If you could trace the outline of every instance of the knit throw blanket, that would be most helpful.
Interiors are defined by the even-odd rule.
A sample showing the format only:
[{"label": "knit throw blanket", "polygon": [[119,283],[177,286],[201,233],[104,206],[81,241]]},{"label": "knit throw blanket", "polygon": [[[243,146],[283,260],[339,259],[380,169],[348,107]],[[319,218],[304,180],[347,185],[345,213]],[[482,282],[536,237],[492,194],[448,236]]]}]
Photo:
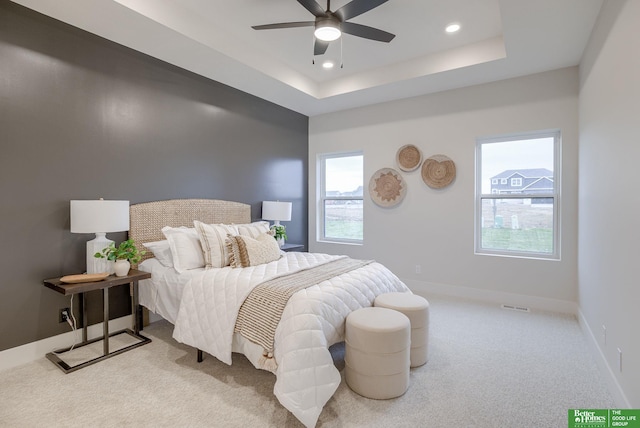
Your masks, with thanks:
[{"label": "knit throw blanket", "polygon": [[358,260],[345,257],[333,261],[268,280],[256,286],[247,297],[240,308],[234,330],[247,339],[263,347],[264,351],[263,356],[271,360],[273,354],[275,331],[280,320],[285,306],[290,298],[295,292],[312,286],[342,274],[359,268],[369,264],[374,261]]}]

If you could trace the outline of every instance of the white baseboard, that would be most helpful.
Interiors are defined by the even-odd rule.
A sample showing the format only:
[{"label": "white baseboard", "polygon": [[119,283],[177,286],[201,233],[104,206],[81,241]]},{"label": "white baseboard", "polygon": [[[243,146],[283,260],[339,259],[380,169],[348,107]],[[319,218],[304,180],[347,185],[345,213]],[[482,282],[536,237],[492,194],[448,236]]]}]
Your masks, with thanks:
[{"label": "white baseboard", "polygon": [[570,301],[511,293],[478,289],[469,287],[457,286],[412,280],[402,280],[415,294],[424,294],[428,295],[429,293],[475,300],[491,303],[514,305],[512,306],[527,307],[533,309],[577,315],[578,309],[577,303]]},{"label": "white baseboard", "polygon": [[608,387],[613,396],[617,408],[631,408],[630,403],[616,378],[612,369],[608,363],[604,354],[594,334],[582,312],[583,311],[578,310],[578,320],[584,335],[595,361],[598,366],[600,372],[603,376]]},{"label": "white baseboard", "polygon": [[[0,371],[8,369],[31,362],[44,357],[49,352],[54,350],[71,346],[75,341],[82,342],[82,330],[80,327],[75,334],[72,331],[13,348],[8,349],[0,352]],[[131,315],[126,316],[109,321],[109,331],[112,332],[132,327],[133,320]],[[88,327],[87,335],[89,340],[103,335],[103,323],[99,323]]]}]

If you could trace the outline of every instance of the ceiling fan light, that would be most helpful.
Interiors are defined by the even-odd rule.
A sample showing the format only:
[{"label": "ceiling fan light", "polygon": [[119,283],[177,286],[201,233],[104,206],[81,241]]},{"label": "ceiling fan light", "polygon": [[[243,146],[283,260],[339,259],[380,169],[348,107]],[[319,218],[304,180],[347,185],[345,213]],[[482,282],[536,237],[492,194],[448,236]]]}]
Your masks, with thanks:
[{"label": "ceiling fan light", "polygon": [[329,42],[338,39],[341,35],[341,31],[339,27],[339,23],[329,19],[317,22],[314,34],[315,37],[320,40]]}]

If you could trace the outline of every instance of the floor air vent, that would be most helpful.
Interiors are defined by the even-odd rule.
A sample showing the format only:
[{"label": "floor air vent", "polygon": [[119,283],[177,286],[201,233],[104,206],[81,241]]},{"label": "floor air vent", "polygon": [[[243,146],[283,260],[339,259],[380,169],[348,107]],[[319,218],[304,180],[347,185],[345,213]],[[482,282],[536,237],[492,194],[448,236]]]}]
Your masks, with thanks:
[{"label": "floor air vent", "polygon": [[512,305],[502,304],[501,306],[503,310],[504,309],[516,311],[525,312],[530,312],[530,310],[528,307],[516,306]]}]

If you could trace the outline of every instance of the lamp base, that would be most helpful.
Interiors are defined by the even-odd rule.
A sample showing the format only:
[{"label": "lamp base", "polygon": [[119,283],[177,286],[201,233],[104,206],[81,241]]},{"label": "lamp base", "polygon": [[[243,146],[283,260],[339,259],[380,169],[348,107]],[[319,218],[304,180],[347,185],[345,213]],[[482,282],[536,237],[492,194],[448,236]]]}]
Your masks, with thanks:
[{"label": "lamp base", "polygon": [[106,233],[96,233],[96,238],[87,242],[86,247],[87,250],[86,255],[86,260],[87,274],[102,273],[106,273],[113,274],[115,271],[114,262],[105,259],[95,258],[93,254],[100,252],[114,242],[106,238]]}]

